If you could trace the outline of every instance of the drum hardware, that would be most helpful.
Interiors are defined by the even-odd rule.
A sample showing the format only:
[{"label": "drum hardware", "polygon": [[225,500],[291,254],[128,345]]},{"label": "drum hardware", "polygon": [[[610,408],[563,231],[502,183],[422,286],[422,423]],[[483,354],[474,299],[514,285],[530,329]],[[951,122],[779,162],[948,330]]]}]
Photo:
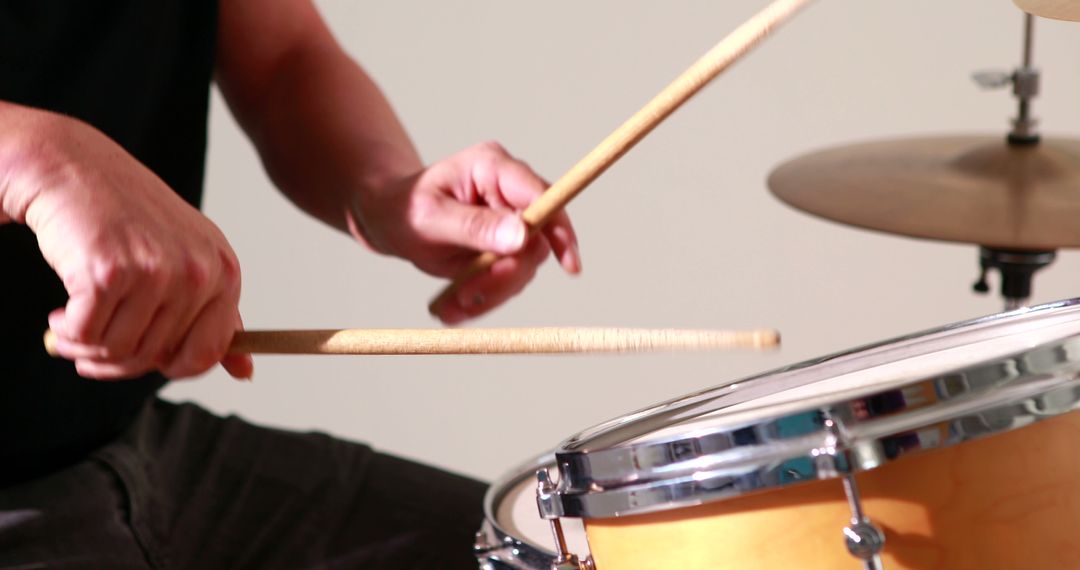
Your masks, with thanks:
[{"label": "drum hardware", "polygon": [[[507,475],[493,482],[484,499],[485,520],[477,534],[474,550],[481,570],[550,570],[558,556],[553,538],[553,530],[550,521],[540,517],[537,511],[537,470],[554,469],[555,459],[553,453],[548,452],[515,468]],[[587,555],[589,550],[584,528],[579,521],[559,520],[568,552],[578,552],[586,558],[586,563],[591,563]]]},{"label": "drum hardware", "polygon": [[595,566],[591,557],[587,556],[583,562],[578,556],[569,552],[561,521],[557,516],[548,516],[556,488],[555,484],[551,480],[548,469],[541,469],[536,472],[537,485],[536,494],[538,511],[543,518],[549,520],[556,549],[556,557],[551,566],[551,570],[595,570]]},{"label": "drum hardware", "polygon": [[1024,412],[1035,418],[1052,417],[1068,411],[1073,402],[1080,401],[1080,389],[1074,387],[1064,389],[1046,394],[1041,397],[1032,399],[1024,403]]},{"label": "drum hardware", "polygon": [[864,513],[857,484],[853,475],[849,474],[843,478],[844,490],[852,512],[851,524],[843,528],[846,548],[852,556],[863,561],[866,570],[882,570],[880,554],[885,544],[885,535]]},{"label": "drum hardware", "polygon": [[1023,38],[1022,65],[1010,73],[998,71],[985,71],[974,73],[973,78],[978,85],[985,89],[995,89],[1011,86],[1018,101],[1018,115],[1012,122],[1013,128],[1007,137],[1008,143],[1017,145],[1038,144],[1039,135],[1036,129],[1038,121],[1031,116],[1031,102],[1039,94],[1040,80],[1040,72],[1032,66],[1034,30],[1034,17],[1025,13]]},{"label": "drum hardware", "polygon": [[864,563],[865,570],[882,570],[881,562],[879,554],[885,543],[885,534],[873,524],[865,512],[861,500],[857,482],[848,468],[840,468],[850,463],[846,461],[842,465],[837,459],[838,448],[850,449],[854,446],[849,442],[845,442],[842,431],[837,421],[826,414],[822,425],[826,434],[824,446],[812,451],[819,477],[842,477],[845,494],[851,513],[850,524],[842,529],[845,545],[850,554]]},{"label": "drum hardware", "polygon": [[473,549],[475,554],[479,556],[484,555],[498,548],[503,545],[497,543],[493,543],[490,537],[483,530],[479,530],[474,536],[474,544]]},{"label": "drum hardware", "polygon": [[976,83],[988,89],[1011,86],[1019,107],[1004,141],[988,137],[933,137],[864,143],[818,151],[786,162],[772,172],[767,183],[777,197],[795,208],[845,224],[906,236],[978,244],[981,275],[974,287],[977,292],[989,291],[985,276],[994,270],[1001,272],[1001,292],[1008,310],[1027,305],[1034,273],[1054,260],[1056,249],[1080,245],[1080,141],[1040,136],[1031,106],[1040,89],[1040,73],[1033,65],[1034,17],[1024,14],[1022,62],[1013,72],[987,71],[974,74]]},{"label": "drum hardware", "polygon": [[[1030,14],[1024,14],[1023,52],[1021,65],[1011,73],[996,71],[976,72],[973,77],[976,83],[984,89],[994,89],[1012,86],[1012,91],[1018,102],[1018,115],[1012,122],[1013,129],[1007,136],[1007,142],[1011,145],[1037,145],[1041,141],[1036,126],[1038,122],[1031,114],[1031,102],[1039,93],[1041,79],[1039,70],[1033,67],[1034,17]],[[986,280],[988,270],[997,269],[1001,276],[1001,293],[1005,300],[1005,310],[1012,310],[1026,306],[1031,296],[1031,286],[1034,273],[1052,263],[1056,256],[1055,251],[1036,251],[1014,250],[979,246],[980,275],[972,289],[979,293],[989,293],[989,287]]]},{"label": "drum hardware", "polygon": [[1001,292],[1006,302],[1006,310],[1013,310],[1026,306],[1031,296],[1033,276],[1035,272],[1051,264],[1055,259],[1056,251],[1031,251],[996,248],[981,246],[979,250],[980,276],[973,286],[973,291],[984,294],[989,292],[987,276],[989,270],[994,269],[999,271],[1001,278]]},{"label": "drum hardware", "polygon": [[[1080,299],[969,321],[822,358],[701,391],[606,422],[568,438],[553,455],[523,468],[511,479],[494,484],[485,502],[487,546],[503,544],[479,560],[486,570],[621,570],[642,568],[793,567],[821,570],[854,567],[869,569],[1061,567],[1080,553],[1069,541],[1080,524],[1080,515],[1071,506],[1080,500],[1074,481],[1080,474],[1080,463],[1071,452],[1080,418],[1080,336]],[[535,523],[529,542],[512,536],[519,520],[499,518],[511,493]],[[588,538],[570,535],[580,521]],[[1016,481],[1031,481],[1034,489],[1017,490]],[[658,551],[646,545],[667,544]]]}]

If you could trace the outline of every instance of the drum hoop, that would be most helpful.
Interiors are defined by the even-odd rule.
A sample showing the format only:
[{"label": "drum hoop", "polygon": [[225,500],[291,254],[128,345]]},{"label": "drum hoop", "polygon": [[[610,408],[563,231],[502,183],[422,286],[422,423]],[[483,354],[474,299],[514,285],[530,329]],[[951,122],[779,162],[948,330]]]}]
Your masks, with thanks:
[{"label": "drum hoop", "polygon": [[474,552],[481,567],[493,570],[549,570],[556,559],[555,551],[525,540],[525,537],[518,537],[500,523],[497,517],[498,507],[511,491],[528,478],[533,477],[538,470],[551,467],[555,464],[555,453],[550,451],[513,469],[492,483],[485,494],[483,504],[485,520],[477,534],[477,541],[474,547]]},{"label": "drum hoop", "polygon": [[1057,309],[1072,307],[1066,315],[1080,308],[1080,300],[1071,300],[958,323],[810,361],[681,398],[606,423],[569,439],[555,452],[561,478],[556,492],[540,506],[544,517],[605,518],[691,506],[783,486],[839,477],[872,469],[921,451],[952,446],[976,438],[1009,431],[1080,407],[1080,335],[1071,335],[1005,356],[996,357],[870,393],[841,394],[782,415],[662,439],[603,447],[589,445],[625,424],[677,406],[693,406],[707,401],[726,388],[787,372],[817,367],[901,342],[916,341],[933,334],[1046,314],[1053,318]]}]

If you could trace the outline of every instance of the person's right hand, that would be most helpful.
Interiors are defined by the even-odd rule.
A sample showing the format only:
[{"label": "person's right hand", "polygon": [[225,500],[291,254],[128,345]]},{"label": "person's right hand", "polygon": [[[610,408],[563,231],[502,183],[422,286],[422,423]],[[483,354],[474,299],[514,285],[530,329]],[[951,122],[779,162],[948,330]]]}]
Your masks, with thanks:
[{"label": "person's right hand", "polygon": [[238,308],[241,278],[238,260],[222,233],[215,225],[166,186],[162,180],[102,133],[80,121],[54,114],[27,110],[33,116],[17,124],[24,131],[15,161],[9,162],[2,204],[9,219],[25,223],[35,232],[43,256],[61,278],[70,298],[65,306],[49,314],[49,323],[57,338],[56,348],[61,356],[73,360],[81,376],[100,379],[130,378],[157,369],[170,378],[195,376],[221,362],[232,376],[250,378],[253,367],[249,356],[225,355],[231,339],[241,325]]}]

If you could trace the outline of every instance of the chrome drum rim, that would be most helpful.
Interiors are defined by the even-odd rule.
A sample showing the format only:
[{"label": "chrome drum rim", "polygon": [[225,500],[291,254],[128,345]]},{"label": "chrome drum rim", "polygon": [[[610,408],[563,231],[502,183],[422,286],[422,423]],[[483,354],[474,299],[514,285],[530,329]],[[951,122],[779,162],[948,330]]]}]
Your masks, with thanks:
[{"label": "chrome drum rim", "polygon": [[[973,439],[1018,428],[1080,408],[1080,301],[1070,300],[959,323],[802,363],[675,399],[585,430],[565,441],[555,452],[560,481],[556,490],[540,506],[544,517],[604,518],[679,508],[810,481],[836,478],[879,467],[921,451],[952,446]],[[898,357],[964,350],[975,338],[1000,352],[987,359],[976,352],[961,364],[893,381],[884,389],[858,389],[777,406],[754,408],[754,399],[847,374],[898,364]],[[702,417],[720,417],[719,426],[694,425]],[[738,405],[749,406],[739,415],[731,413]],[[1015,342],[1016,352],[999,353]]]}]

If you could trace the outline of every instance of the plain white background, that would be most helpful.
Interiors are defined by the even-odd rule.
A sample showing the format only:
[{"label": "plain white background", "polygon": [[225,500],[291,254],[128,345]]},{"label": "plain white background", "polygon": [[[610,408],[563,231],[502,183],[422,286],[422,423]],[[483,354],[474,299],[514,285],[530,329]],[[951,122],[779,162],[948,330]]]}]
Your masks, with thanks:
[{"label": "plain white background", "polygon": [[[787,158],[825,146],[877,138],[952,133],[1003,134],[1016,107],[1007,91],[980,92],[968,77],[976,69],[1015,67],[1020,57],[1022,17],[1009,0],[911,0],[891,2],[820,0],[678,112],[579,197],[569,208],[581,238],[585,272],[573,280],[549,263],[522,297],[474,326],[551,326],[776,327],[785,335],[780,351],[684,355],[496,357],[258,357],[253,384],[234,383],[219,371],[166,389],[166,395],[269,425],[319,430],[370,443],[380,449],[487,479],[498,475],[589,425],[698,389],[827,353],[1000,310],[1000,298],[970,292],[977,268],[977,247],[894,237],[824,222],[792,210],[769,195],[764,182],[770,170]],[[640,2],[613,0],[522,2],[491,0],[365,2],[324,0],[318,5],[341,42],[387,91],[426,160],[435,160],[481,140],[496,139],[549,178],[556,178],[723,36],[766,4],[765,0]],[[205,211],[222,227],[242,259],[244,274],[243,312],[249,328],[435,327],[424,306],[441,285],[400,260],[377,256],[295,210],[271,187],[251,147],[214,94]],[[1080,135],[1080,24],[1040,21],[1035,60],[1046,75],[1034,109],[1048,135]],[[1080,258],[1067,252],[1035,281],[1037,302],[1080,295]]]}]

